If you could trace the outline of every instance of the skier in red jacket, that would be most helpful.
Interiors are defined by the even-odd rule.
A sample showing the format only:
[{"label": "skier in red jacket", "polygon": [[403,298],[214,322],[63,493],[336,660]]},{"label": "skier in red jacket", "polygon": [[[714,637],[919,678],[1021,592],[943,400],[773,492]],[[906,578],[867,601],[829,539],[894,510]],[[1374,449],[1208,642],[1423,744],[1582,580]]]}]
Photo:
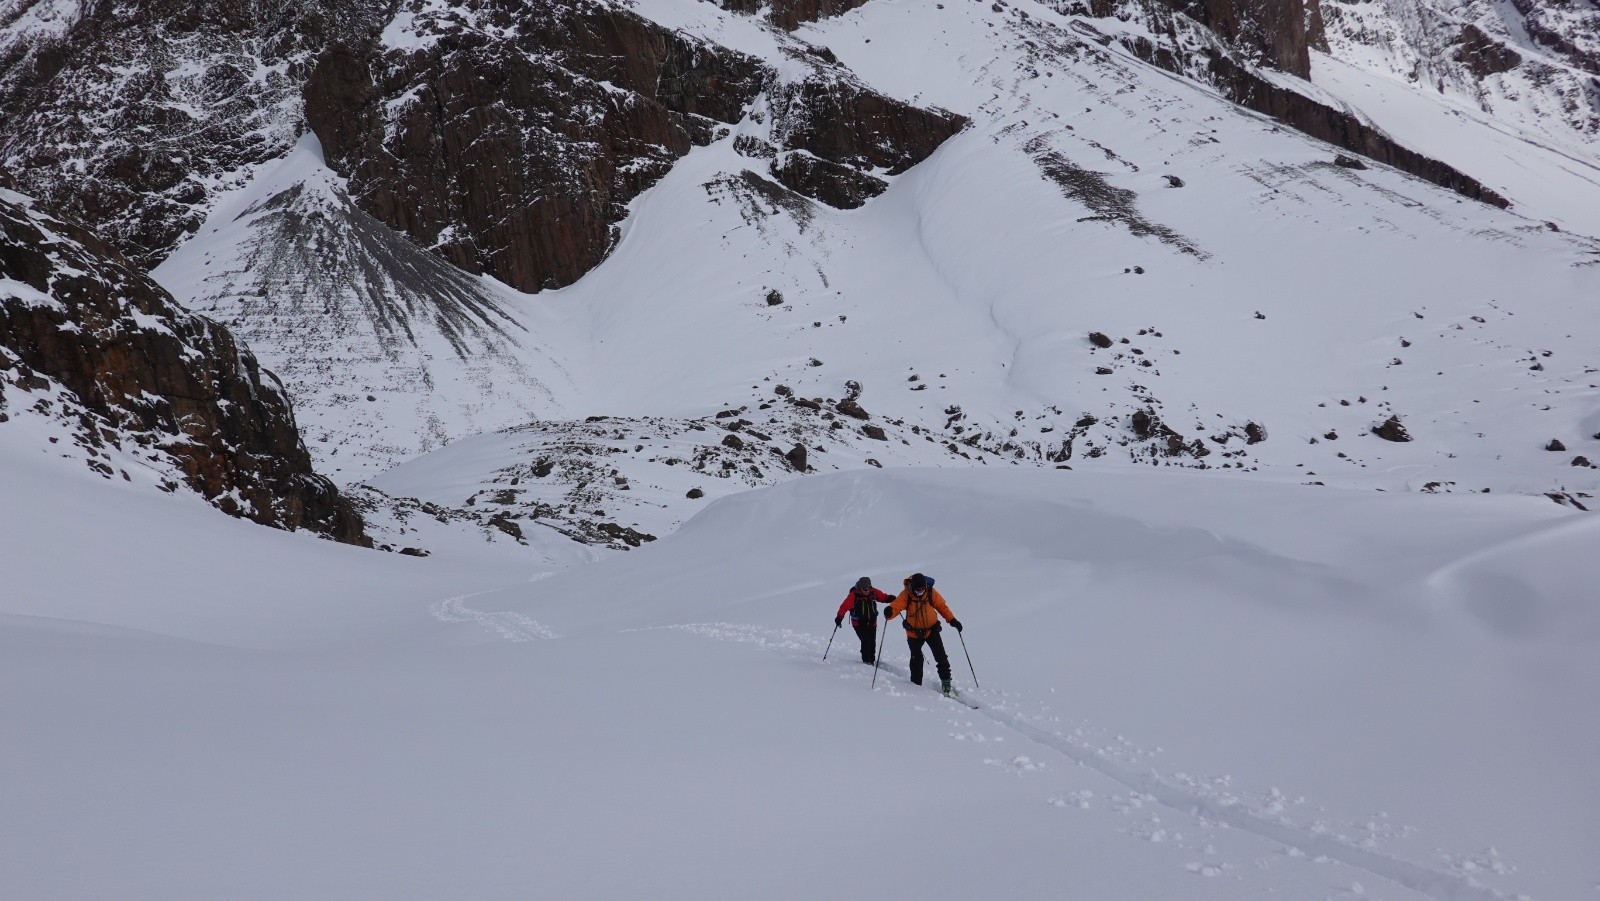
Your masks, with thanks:
[{"label": "skier in red jacket", "polygon": [[843,618],[848,611],[854,629],[860,641],[861,655],[863,663],[871,664],[875,662],[874,643],[879,604],[884,604],[894,600],[891,596],[873,587],[870,578],[862,576],[848,593],[838,609],[835,620],[836,628],[842,624]]}]

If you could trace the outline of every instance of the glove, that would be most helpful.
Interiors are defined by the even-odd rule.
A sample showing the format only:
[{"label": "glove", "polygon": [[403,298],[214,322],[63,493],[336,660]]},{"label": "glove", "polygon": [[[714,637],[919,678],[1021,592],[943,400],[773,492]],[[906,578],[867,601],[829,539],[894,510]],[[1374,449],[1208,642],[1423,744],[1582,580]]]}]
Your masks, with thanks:
[{"label": "glove", "polygon": [[952,627],[958,632],[962,632],[963,628],[962,623],[957,619],[951,619],[949,622]]},{"label": "glove", "polygon": [[886,619],[891,618],[892,606],[885,605],[884,609],[883,614]]},{"label": "glove", "polygon": [[841,616],[836,616],[834,621],[835,623],[836,629],[842,626],[842,622],[843,618],[841,614]]}]

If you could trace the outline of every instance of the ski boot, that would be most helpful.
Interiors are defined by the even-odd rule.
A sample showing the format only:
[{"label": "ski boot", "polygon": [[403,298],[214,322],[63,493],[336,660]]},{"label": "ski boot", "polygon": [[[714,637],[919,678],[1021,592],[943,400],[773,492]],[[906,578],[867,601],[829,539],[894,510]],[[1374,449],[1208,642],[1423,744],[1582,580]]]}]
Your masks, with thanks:
[{"label": "ski boot", "polygon": [[951,680],[945,679],[947,680],[941,680],[941,693],[946,696],[951,696],[954,692],[953,686]]}]

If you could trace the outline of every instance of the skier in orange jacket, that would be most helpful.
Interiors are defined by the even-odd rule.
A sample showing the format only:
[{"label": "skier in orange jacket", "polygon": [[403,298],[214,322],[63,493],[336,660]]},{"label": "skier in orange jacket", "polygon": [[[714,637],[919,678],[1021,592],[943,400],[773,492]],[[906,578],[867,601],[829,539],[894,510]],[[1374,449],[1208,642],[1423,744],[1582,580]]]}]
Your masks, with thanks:
[{"label": "skier in orange jacket", "polygon": [[949,694],[952,688],[951,666],[940,633],[942,628],[939,621],[941,617],[959,632],[963,629],[960,621],[954,616],[943,597],[933,586],[934,581],[921,573],[915,573],[903,581],[905,588],[885,610],[885,618],[891,620],[903,612],[907,615],[903,623],[910,651],[910,677],[913,684],[922,684],[924,657],[922,648],[925,643],[932,650],[943,693]]}]

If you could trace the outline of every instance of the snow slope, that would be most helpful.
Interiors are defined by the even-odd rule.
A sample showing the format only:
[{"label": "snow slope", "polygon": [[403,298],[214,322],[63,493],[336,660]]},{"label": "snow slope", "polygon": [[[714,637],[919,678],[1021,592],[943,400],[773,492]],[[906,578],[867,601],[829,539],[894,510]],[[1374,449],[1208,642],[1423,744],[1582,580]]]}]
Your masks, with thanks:
[{"label": "snow slope", "polygon": [[1502,195],[1513,198],[1516,210],[1524,216],[1557,224],[1561,228],[1592,236],[1600,233],[1600,216],[1592,195],[1600,186],[1600,150],[1585,144],[1565,143],[1527,127],[1524,123],[1487,112],[1456,98],[1420,90],[1415,85],[1381,71],[1375,72],[1331,56],[1315,56],[1315,83],[1367,117],[1397,141],[1476,176]]},{"label": "snow slope", "polygon": [[[222,519],[192,499],[99,480],[21,440],[0,445],[0,675],[8,751],[0,757],[0,883],[28,898],[795,897],[840,893],[922,897],[1570,899],[1594,894],[1600,806],[1595,519],[1566,505],[1593,493],[1600,418],[1591,341],[1600,245],[1543,224],[1580,218],[1593,186],[1540,157],[1550,211],[1533,218],[1472,203],[1385,168],[1340,169],[1329,149],[1101,46],[1070,20],[1034,4],[874,2],[800,31],[880,90],[970,116],[971,126],[861,209],[844,214],[774,190],[733,142],[770,126],[751,117],[639,196],[612,257],[574,286],[526,298],[432,273],[428,289],[326,278],[402,249],[363,227],[308,146],[219,209],[161,275],[183,297],[222,316],[247,308],[267,272],[293,280],[304,321],[258,332],[257,352],[286,366],[320,459],[442,512],[386,525],[433,556],[372,553]],[[846,587],[864,573],[886,588],[916,569],[933,574],[967,629],[951,639],[957,683],[984,706],[974,712],[907,684],[897,635],[876,678],[829,621]],[[765,57],[787,39],[703,2],[639,0],[643,14]],[[578,517],[656,537],[627,554],[587,549],[561,535]],[[331,224],[295,258],[266,253],[294,214]],[[474,513],[523,522],[521,544],[450,526],[471,498]],[[1134,412],[1157,417],[1185,450],[1135,431]],[[1416,440],[1388,443],[1369,431],[1394,414]],[[808,478],[777,459],[796,442],[808,448]],[[402,307],[405,327],[382,331],[374,312]]]},{"label": "snow slope", "polygon": [[[1358,171],[1333,165],[1331,149],[1079,36],[1072,20],[1040,8],[1027,18],[978,4],[923,5],[882,0],[801,30],[881,91],[970,116],[971,126],[861,209],[844,213],[780,192],[734,144],[769,127],[754,116],[712,146],[694,151],[640,199],[612,256],[577,284],[529,300],[569,317],[580,340],[560,349],[576,393],[566,409],[608,418],[604,426],[544,421],[476,440],[458,453],[402,465],[373,480],[383,490],[447,505],[504,496],[504,512],[547,524],[597,509],[618,526],[660,536],[700,506],[683,498],[692,487],[713,496],[794,477],[772,454],[806,443],[813,471],[885,465],[1178,466],[1270,473],[1311,483],[1408,491],[1522,492],[1584,502],[1599,487],[1600,363],[1583,328],[1600,297],[1600,243],[1456,195],[1380,166]],[[659,1],[638,6],[668,24],[752,53],[771,53],[772,34],[708,5]],[[737,465],[713,461],[722,432],[685,433],[680,423],[734,410],[772,440]],[[1585,176],[1532,156],[1528,177],[1573,216],[1600,193]],[[794,414],[778,392],[820,400],[826,417],[851,386],[888,441],[860,441],[860,424]],[[530,479],[577,444],[603,461]],[[1397,444],[1373,433],[1393,416],[1413,440]],[[679,423],[671,429],[640,425],[653,416]],[[610,430],[602,448],[585,432]],[[1141,435],[1134,413],[1156,423]],[[1115,342],[1098,349],[1092,331]]]},{"label": "snow slope", "polygon": [[223,321],[263,353],[263,361],[293,387],[298,416],[320,468],[342,483],[351,483],[459,437],[560,411],[556,398],[567,376],[551,348],[564,342],[561,320],[494,281],[468,275],[419,248],[354,206],[341,181],[325,167],[317,140],[308,133],[286,157],[263,166],[245,186],[221,196],[200,231],[151,273],[191,308]]},{"label": "snow slope", "polygon": [[[588,416],[693,418],[770,401],[778,384],[805,398],[839,399],[853,380],[874,423],[919,428],[939,446],[961,441],[972,457],[1095,466],[1130,462],[1269,470],[1329,483],[1583,495],[1598,485],[1592,434],[1600,431],[1593,349],[1575,325],[1593,318],[1600,291],[1600,243],[1546,225],[1599,233],[1600,184],[1591,167],[1536,147],[1523,152],[1487,118],[1457,118],[1448,133],[1420,118],[1420,131],[1477,153],[1519,206],[1501,212],[1379,166],[1361,172],[1332,166],[1333,150],[1094,41],[1091,23],[1029,2],[1003,7],[880,0],[785,36],[699,0],[648,0],[635,9],[670,26],[780,63],[797,39],[825,48],[877,91],[969,116],[971,126],[861,209],[841,212],[787,193],[762,177],[767,161],[738,154],[735,139],[767,137],[772,124],[759,110],[710,147],[698,148],[639,199],[610,258],[576,285],[526,298],[474,286],[483,317],[452,351],[430,304],[456,305],[442,288],[418,291],[400,322],[411,335],[389,339],[344,297],[384,297],[386,285],[361,281],[327,299],[313,253],[296,258],[308,287],[290,311],[248,305],[263,278],[244,262],[276,241],[225,208],[158,273],[175,294],[241,328],[296,392],[319,465],[346,480],[369,478],[410,455],[474,433],[540,422],[547,432]],[[326,185],[331,176],[313,164],[262,177],[250,196],[264,199],[295,179]],[[1134,435],[1129,416],[1147,409],[1190,450],[1168,455],[1165,434]],[[1369,431],[1398,415],[1414,442],[1392,445]],[[1087,341],[1092,330],[1129,343],[1102,350]],[[1244,445],[1247,424],[1265,427],[1266,442]],[[471,477],[487,486],[511,457]],[[648,461],[621,459],[614,466],[624,478]],[[956,463],[940,450],[909,462]],[[345,311],[324,316],[316,299]],[[1544,451],[1556,439],[1572,453]]]},{"label": "snow slope", "polygon": [[1478,0],[1442,4],[1427,0],[1381,0],[1375,3],[1333,2],[1321,4],[1328,42],[1327,53],[1312,53],[1312,81],[1407,146],[1456,166],[1511,198],[1525,215],[1557,221],[1564,227],[1592,235],[1600,234],[1593,201],[1562,195],[1561,187],[1572,181],[1600,184],[1600,92],[1595,81],[1600,35],[1600,13],[1589,3],[1503,3]]},{"label": "snow slope", "polygon": [[[1192,473],[1079,474],[1030,470],[872,470],[812,478],[719,500],[670,538],[562,572],[524,558],[460,550],[415,561],[223,521],[188,500],[106,490],[75,471],[33,463],[27,481],[3,480],[4,505],[38,510],[31,523],[0,519],[7,588],[0,617],[7,739],[1,878],[20,897],[591,897],[808,898],[843,887],[868,895],[1142,898],[1579,898],[1593,891],[1600,733],[1588,711],[1599,684],[1593,519],[1535,498],[1383,495]],[[957,683],[986,706],[973,712],[906,683],[904,644],[891,635],[876,688],[843,632],[822,661],[835,604],[859,574],[888,587],[912,569],[932,572],[960,618],[979,689],[952,631]],[[62,569],[66,547],[94,556],[99,566]]]}]

